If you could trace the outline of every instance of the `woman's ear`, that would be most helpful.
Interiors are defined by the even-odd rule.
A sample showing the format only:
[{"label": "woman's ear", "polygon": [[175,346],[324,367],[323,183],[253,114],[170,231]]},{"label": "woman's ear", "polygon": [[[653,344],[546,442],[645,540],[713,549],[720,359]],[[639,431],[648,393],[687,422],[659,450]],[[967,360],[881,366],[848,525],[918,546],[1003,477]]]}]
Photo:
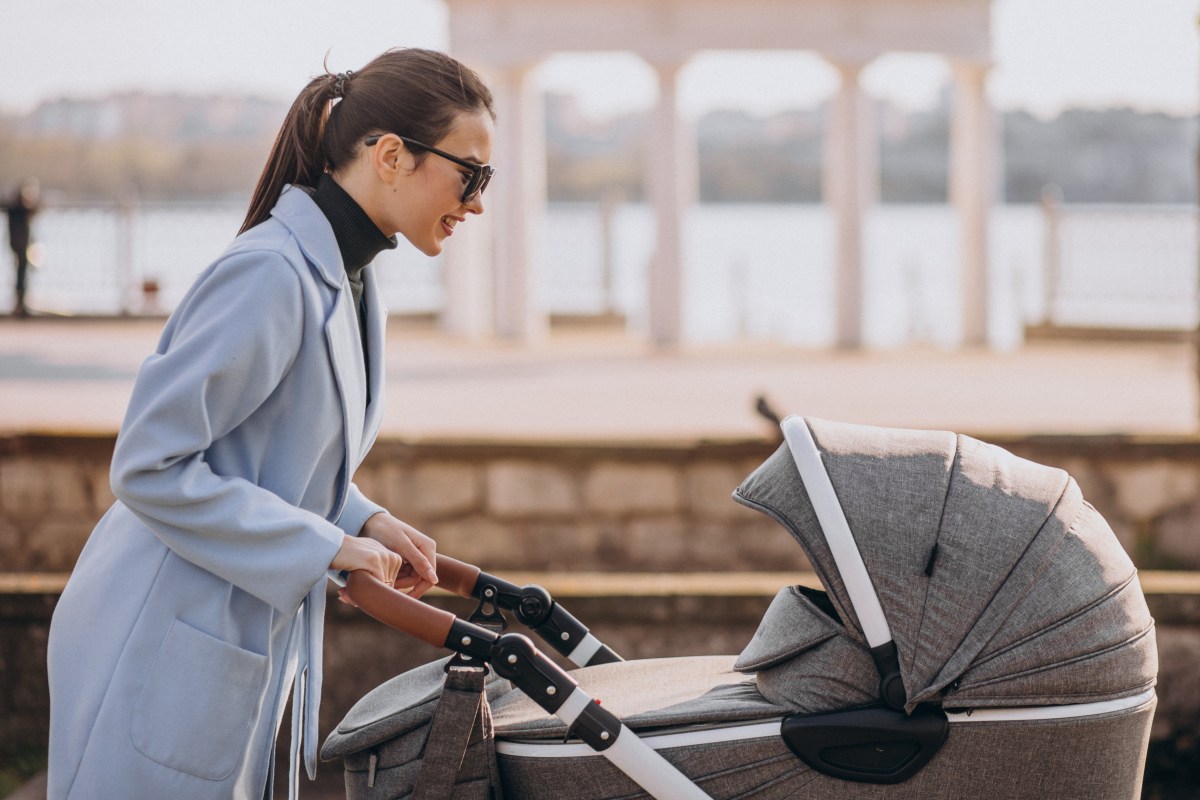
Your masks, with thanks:
[{"label": "woman's ear", "polygon": [[370,156],[372,165],[378,177],[386,183],[391,183],[400,171],[411,172],[415,167],[415,161],[412,154],[396,134],[384,134],[372,149]]}]

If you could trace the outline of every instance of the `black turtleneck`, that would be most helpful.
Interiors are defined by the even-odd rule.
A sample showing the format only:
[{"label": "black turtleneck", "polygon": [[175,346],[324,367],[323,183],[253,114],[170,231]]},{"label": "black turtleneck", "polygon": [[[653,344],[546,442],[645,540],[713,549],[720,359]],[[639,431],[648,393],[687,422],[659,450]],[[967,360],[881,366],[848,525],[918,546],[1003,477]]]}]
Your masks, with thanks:
[{"label": "black turtleneck", "polygon": [[329,221],[334,232],[355,299],[355,307],[359,309],[363,287],[361,274],[363,269],[382,251],[397,248],[397,239],[383,234],[361,207],[328,173],[321,175],[312,198]]},{"label": "black turtleneck", "polygon": [[379,253],[397,247],[397,238],[385,236],[356,201],[328,174],[322,174],[312,195],[314,201],[329,221],[335,236],[349,281],[354,301],[353,306],[357,314],[364,355],[364,363],[367,363],[366,310],[363,301],[363,288],[362,271]]}]

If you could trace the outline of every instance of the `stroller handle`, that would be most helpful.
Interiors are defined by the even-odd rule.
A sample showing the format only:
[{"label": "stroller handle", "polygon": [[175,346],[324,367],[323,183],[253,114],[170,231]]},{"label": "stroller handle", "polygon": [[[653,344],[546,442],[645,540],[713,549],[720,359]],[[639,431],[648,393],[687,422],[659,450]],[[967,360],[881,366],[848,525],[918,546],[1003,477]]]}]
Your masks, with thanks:
[{"label": "stroller handle", "polygon": [[590,633],[588,628],[551,597],[549,592],[537,585],[519,586],[483,571],[479,567],[439,554],[436,559],[439,587],[461,597],[481,600],[481,610],[491,608],[483,617],[503,621],[494,609],[502,608],[513,612],[521,623],[534,631],[550,646],[577,666],[586,666],[623,661],[622,657]]},{"label": "stroller handle", "polygon": [[439,580],[438,587],[462,598],[471,598],[478,597],[476,588],[482,571],[480,568],[439,553],[436,557],[436,570]]},{"label": "stroller handle", "polygon": [[435,608],[385,584],[364,570],[356,570],[349,573],[346,579],[346,595],[358,608],[378,621],[440,648],[445,647],[452,628],[458,620],[453,613]]},{"label": "stroller handle", "polygon": [[[582,689],[574,678],[535,648],[531,639],[516,633],[498,634],[422,602],[381,582],[369,573],[361,570],[348,573],[345,594],[364,612],[379,621],[430,644],[452,650],[468,660],[478,660],[490,665],[497,675],[507,679],[542,708],[567,723],[568,729],[659,800],[710,800],[707,795]],[[443,587],[456,593],[465,588],[472,597],[476,588],[486,597],[488,590],[497,590],[497,580],[464,563],[438,556],[438,571]],[[607,654],[593,664],[621,659],[605,647]],[[499,582],[505,588],[513,586]]]}]

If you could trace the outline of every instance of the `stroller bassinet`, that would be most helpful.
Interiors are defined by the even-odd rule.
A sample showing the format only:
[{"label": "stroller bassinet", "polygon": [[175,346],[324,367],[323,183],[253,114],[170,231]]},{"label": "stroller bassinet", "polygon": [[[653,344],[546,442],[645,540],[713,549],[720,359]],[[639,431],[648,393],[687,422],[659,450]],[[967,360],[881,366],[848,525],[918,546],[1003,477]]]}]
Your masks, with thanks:
[{"label": "stroller bassinet", "polygon": [[[1155,703],[1156,652],[1153,627],[1133,566],[1108,527],[1064,472],[1025,461],[988,444],[950,433],[882,429],[794,417],[784,421],[786,443],[738,487],[734,498],[775,518],[802,546],[827,592],[792,586],[780,591],[742,655],[656,659],[590,665],[569,673],[583,697],[595,696],[637,736],[626,735],[665,759],[650,782],[635,770],[636,783],[583,725],[546,716],[544,699],[493,676],[470,724],[471,756],[444,797],[576,798],[699,797],[728,798],[956,798],[983,793],[992,798],[1137,798]],[[441,666],[416,669],[377,688],[356,705],[326,742],[323,757],[344,759],[351,797],[411,797],[421,762],[436,754],[425,743],[441,685]]]}]

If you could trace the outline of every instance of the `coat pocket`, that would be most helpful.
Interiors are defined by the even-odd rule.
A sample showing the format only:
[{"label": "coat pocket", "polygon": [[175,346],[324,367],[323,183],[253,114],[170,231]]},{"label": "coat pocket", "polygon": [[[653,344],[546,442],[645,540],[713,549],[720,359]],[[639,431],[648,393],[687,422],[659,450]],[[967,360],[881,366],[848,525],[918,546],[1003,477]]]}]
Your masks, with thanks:
[{"label": "coat pocket", "polygon": [[217,639],[176,619],[170,626],[136,702],[131,725],[131,737],[136,749],[157,763],[206,780],[220,780],[229,776],[244,758],[252,726],[260,708],[268,658]]}]

